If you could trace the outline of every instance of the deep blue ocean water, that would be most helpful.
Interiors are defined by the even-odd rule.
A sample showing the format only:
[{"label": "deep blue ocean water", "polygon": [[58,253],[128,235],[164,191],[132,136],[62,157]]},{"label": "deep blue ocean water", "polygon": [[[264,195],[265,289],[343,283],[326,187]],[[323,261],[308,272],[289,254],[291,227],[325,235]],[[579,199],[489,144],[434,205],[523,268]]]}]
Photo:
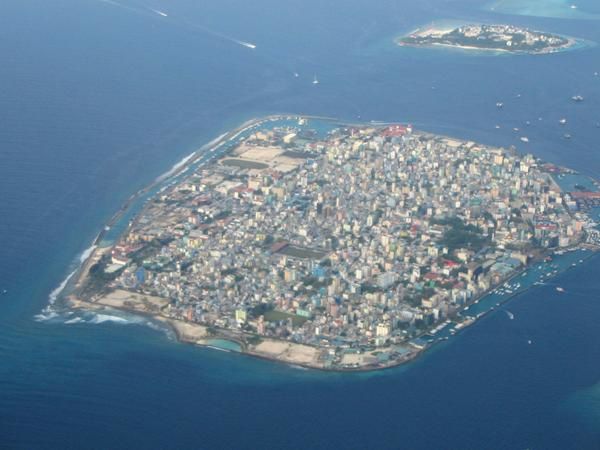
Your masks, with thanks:
[{"label": "deep blue ocean water", "polygon": [[[599,21],[500,15],[484,10],[487,2],[472,0],[362,0],[252,0],[120,0],[126,8],[95,0],[10,0],[3,2],[0,29],[0,288],[9,292],[0,296],[0,448],[35,448],[378,449],[600,449],[600,257],[595,257],[556,279],[568,294],[560,295],[549,286],[530,291],[511,300],[512,322],[503,313],[490,315],[409,366],[371,374],[347,375],[306,371],[234,354],[177,344],[165,334],[133,318],[126,323],[98,319],[96,325],[33,320],[105,222],[131,193],[148,183],[193,150],[249,118],[270,113],[289,112],[334,116],[348,120],[410,121],[419,128],[500,145],[511,145],[592,176],[600,176],[600,107],[600,48],[591,44],[580,50],[545,56],[491,56],[452,51],[396,48],[391,42],[396,35],[437,20],[508,22],[600,42]],[[581,1],[578,8],[599,12],[594,0]],[[258,46],[254,52],[231,39],[253,42]],[[576,93],[586,97],[580,105],[569,100]],[[531,140],[526,146],[517,139],[523,134]],[[506,103],[502,111],[494,107],[497,100]],[[564,128],[557,123],[562,116],[569,120]],[[321,82],[317,87],[310,82],[316,74]],[[168,12],[166,19],[150,9]]]}]

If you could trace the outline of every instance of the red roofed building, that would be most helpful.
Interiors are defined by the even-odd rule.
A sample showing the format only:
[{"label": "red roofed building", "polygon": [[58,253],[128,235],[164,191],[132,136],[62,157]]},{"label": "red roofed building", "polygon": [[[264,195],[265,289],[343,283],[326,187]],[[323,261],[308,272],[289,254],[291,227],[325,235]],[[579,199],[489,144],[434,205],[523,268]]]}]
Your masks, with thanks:
[{"label": "red roofed building", "polygon": [[393,125],[384,129],[382,133],[381,134],[385,137],[398,137],[403,136],[411,132],[413,130],[412,129],[411,125],[403,126],[405,125]]}]

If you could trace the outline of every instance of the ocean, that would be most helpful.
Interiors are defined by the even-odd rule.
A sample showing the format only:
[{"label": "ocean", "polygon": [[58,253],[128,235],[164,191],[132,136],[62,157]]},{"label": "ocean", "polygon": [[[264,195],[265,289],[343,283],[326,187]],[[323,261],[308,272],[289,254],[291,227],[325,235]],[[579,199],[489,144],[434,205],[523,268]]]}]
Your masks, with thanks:
[{"label": "ocean", "polygon": [[[3,3],[0,26],[0,247],[0,312],[0,448],[21,449],[52,448],[363,449],[600,449],[600,257],[596,256],[556,277],[565,295],[547,286],[527,291],[509,302],[514,321],[498,310],[407,366],[374,373],[338,374],[303,370],[236,354],[178,344],[170,333],[132,315],[91,315],[81,322],[67,315],[51,318],[44,310],[52,293],[78,265],[81,257],[105,223],[130,195],[154,180],[199,147],[250,118],[275,113],[312,114],[350,120],[411,122],[416,128],[508,147],[599,177],[600,63],[598,7],[594,0],[579,0],[575,18],[568,2],[553,0],[506,2],[505,8],[490,9],[494,2],[471,0],[378,0],[285,1],[193,0],[10,0]],[[424,25],[445,21],[509,23],[576,37],[586,42],[577,50],[552,55],[522,56],[474,54],[450,50],[397,48],[392,38]],[[570,101],[572,95],[586,96],[581,104]],[[256,44],[252,50],[239,42]]]}]

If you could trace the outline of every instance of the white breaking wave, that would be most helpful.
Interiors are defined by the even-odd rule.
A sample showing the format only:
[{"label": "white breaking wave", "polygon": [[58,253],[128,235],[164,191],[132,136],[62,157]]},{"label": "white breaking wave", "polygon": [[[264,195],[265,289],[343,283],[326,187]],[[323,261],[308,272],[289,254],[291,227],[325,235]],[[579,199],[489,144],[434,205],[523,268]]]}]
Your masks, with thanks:
[{"label": "white breaking wave", "polygon": [[120,324],[127,324],[134,323],[125,318],[113,315],[103,314],[97,314],[88,322],[94,324],[99,324],[107,322],[112,322]]},{"label": "white breaking wave", "polygon": [[85,322],[85,320],[80,317],[76,317],[65,321],[64,323],[67,324],[75,324]]},{"label": "white breaking wave", "polygon": [[60,284],[59,286],[52,291],[49,295],[49,305],[53,305],[59,296],[60,294],[66,287],[71,278],[76,274],[78,269],[76,269],[70,273]]},{"label": "white breaking wave", "polygon": [[42,322],[49,321],[58,317],[59,315],[48,307],[47,307],[42,310],[42,312],[34,316],[34,320],[38,322]]},{"label": "white breaking wave", "polygon": [[[86,317],[90,319],[86,321],[82,319],[81,321],[91,324],[113,323],[120,325],[135,325],[146,326],[156,331],[159,331],[165,334],[167,338],[175,340],[176,336],[172,329],[167,326],[164,326],[158,323],[151,321],[144,317],[115,310],[111,310],[106,313],[92,312],[90,317],[89,312]],[[69,324],[70,321],[64,322]]]},{"label": "white breaking wave", "polygon": [[59,296],[66,287],[71,278],[75,275],[81,266],[91,255],[96,248],[96,245],[93,245],[83,251],[79,258],[79,266],[74,270],[61,282],[59,286],[54,289],[49,295],[49,304],[53,305]]},{"label": "white breaking wave", "polygon": [[161,332],[170,340],[175,341],[177,340],[177,337],[175,333],[171,328],[164,326],[162,326],[150,321],[149,321],[144,324],[153,330]]},{"label": "white breaking wave", "polygon": [[201,151],[210,149],[212,147],[215,145],[224,138],[227,134],[228,133],[224,133],[222,134],[216,138],[205,144],[200,148]]},{"label": "white breaking wave", "polygon": [[97,247],[96,245],[92,245],[81,253],[78,260],[79,264],[55,289],[51,291],[48,297],[48,305],[38,314],[34,316],[34,320],[39,322],[44,321],[48,321],[59,317],[59,315],[54,309],[54,305],[56,301],[67,286],[69,282]]},{"label": "white breaking wave", "polygon": [[83,264],[91,255],[97,247],[98,246],[94,244],[87,249],[83,251],[79,258],[80,264]]},{"label": "white breaking wave", "polygon": [[168,178],[174,174],[192,158],[195,156],[196,152],[194,151],[189,155],[185,157],[174,165],[173,166],[170,170],[159,176],[155,181],[158,182],[162,181]]}]

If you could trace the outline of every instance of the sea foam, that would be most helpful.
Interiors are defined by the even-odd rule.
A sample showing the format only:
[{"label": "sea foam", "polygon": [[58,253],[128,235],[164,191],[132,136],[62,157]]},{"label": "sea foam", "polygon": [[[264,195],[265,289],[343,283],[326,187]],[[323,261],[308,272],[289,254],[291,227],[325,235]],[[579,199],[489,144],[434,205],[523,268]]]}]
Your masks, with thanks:
[{"label": "sea foam", "polygon": [[174,174],[192,158],[196,155],[195,151],[190,154],[172,166],[172,168],[163,174],[158,177],[155,181],[158,182],[163,181],[168,178]]}]

